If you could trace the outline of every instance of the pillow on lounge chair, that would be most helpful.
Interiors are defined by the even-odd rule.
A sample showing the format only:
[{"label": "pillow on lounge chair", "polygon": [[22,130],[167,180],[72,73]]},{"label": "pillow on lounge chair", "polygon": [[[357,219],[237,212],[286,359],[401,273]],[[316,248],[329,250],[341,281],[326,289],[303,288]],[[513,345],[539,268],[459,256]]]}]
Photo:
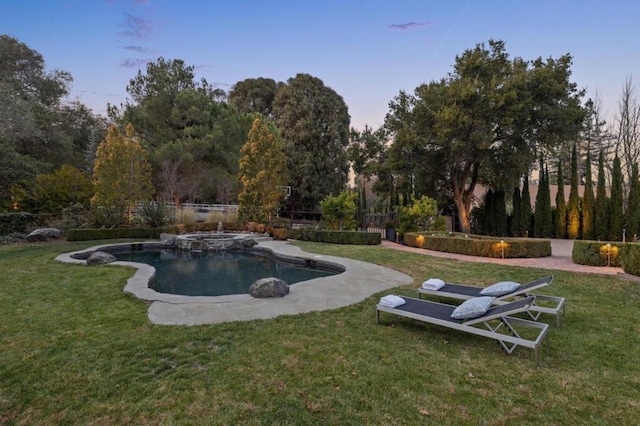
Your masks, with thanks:
[{"label": "pillow on lounge chair", "polygon": [[457,319],[469,319],[478,317],[485,314],[491,305],[495,298],[493,297],[484,296],[482,297],[477,297],[469,299],[460,305],[452,312],[451,317]]},{"label": "pillow on lounge chair", "polygon": [[515,282],[509,281],[502,281],[490,286],[483,289],[480,294],[484,296],[489,296],[498,297],[512,292],[518,288],[520,284]]}]

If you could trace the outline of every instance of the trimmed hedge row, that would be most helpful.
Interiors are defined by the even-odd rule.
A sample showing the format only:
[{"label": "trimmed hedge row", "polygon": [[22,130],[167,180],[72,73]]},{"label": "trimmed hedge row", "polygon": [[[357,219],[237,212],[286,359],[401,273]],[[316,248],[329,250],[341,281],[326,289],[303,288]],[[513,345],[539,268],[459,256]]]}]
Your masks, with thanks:
[{"label": "trimmed hedge row", "polygon": [[572,252],[572,259],[574,263],[583,265],[594,266],[604,266],[621,267],[621,262],[620,252],[622,248],[627,245],[626,243],[616,242],[586,241],[575,240]]},{"label": "trimmed hedge row", "polygon": [[0,213],[0,235],[5,235],[17,233],[25,233],[28,225],[35,221],[36,217],[32,214],[28,213]]},{"label": "trimmed hedge row", "polygon": [[491,239],[456,236],[449,236],[435,235],[420,233],[405,233],[403,242],[409,246],[444,252],[484,257],[497,258],[534,258],[551,256],[551,241],[542,239],[504,239],[496,240],[495,237]]},{"label": "trimmed hedge row", "polygon": [[178,229],[174,225],[169,227],[159,228],[125,228],[103,229],[69,229],[66,233],[67,240],[72,241],[83,241],[109,239],[132,238],[138,238],[159,239],[161,233],[167,233],[174,234],[178,233]]},{"label": "trimmed hedge row", "polygon": [[297,228],[290,230],[290,238],[300,240],[336,244],[370,245],[377,245],[381,244],[381,233],[374,233],[354,231],[340,231],[318,230],[310,228]]},{"label": "trimmed hedge row", "polygon": [[626,273],[631,274],[636,276],[640,276],[640,244],[636,243],[628,243],[624,244],[620,252],[620,260],[623,269]]}]

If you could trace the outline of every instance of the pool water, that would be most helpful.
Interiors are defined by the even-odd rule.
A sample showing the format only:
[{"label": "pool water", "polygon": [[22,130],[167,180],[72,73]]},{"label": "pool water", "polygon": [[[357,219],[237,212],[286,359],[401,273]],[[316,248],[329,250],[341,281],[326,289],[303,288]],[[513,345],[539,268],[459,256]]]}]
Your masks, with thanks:
[{"label": "pool water", "polygon": [[157,292],[191,296],[216,296],[238,294],[247,294],[252,283],[260,278],[273,277],[279,278],[290,284],[331,275],[336,273],[310,268],[304,268],[278,260],[270,256],[245,252],[235,252],[197,253],[164,249],[154,250],[134,251],[122,253],[113,253],[117,260],[150,264],[156,269],[155,280],[150,286]]}]

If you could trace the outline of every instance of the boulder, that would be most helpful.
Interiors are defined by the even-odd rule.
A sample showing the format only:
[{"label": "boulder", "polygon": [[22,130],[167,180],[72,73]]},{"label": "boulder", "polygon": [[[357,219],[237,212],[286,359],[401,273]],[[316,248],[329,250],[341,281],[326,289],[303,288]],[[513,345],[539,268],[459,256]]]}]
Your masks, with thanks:
[{"label": "boulder", "polygon": [[283,280],[273,277],[266,278],[263,278],[256,281],[250,286],[249,293],[252,297],[257,298],[283,297],[289,294],[289,285]]},{"label": "boulder", "polygon": [[97,252],[92,253],[86,261],[87,265],[99,265],[111,263],[117,260],[116,257],[109,253],[100,251],[95,251]]},{"label": "boulder", "polygon": [[26,240],[30,242],[44,241],[48,241],[50,239],[56,239],[61,237],[62,233],[59,229],[55,228],[39,228],[32,231],[28,236],[27,234]]},{"label": "boulder", "polygon": [[176,246],[176,244],[177,236],[173,234],[163,233],[160,234],[161,245],[167,247],[172,247]]}]

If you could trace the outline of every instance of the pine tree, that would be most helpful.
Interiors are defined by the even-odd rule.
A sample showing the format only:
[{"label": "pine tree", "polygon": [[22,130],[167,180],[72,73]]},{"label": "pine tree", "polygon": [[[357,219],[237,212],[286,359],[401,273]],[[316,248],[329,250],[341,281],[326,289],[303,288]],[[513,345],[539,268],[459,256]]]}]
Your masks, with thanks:
[{"label": "pine tree", "polygon": [[580,217],[578,187],[578,177],[577,154],[576,146],[574,143],[573,147],[571,161],[571,186],[569,199],[567,207],[567,237],[570,239],[575,239],[579,237],[580,227]]},{"label": "pine tree", "polygon": [[582,208],[581,234],[583,239],[590,240],[594,239],[594,207],[595,201],[593,191],[591,164],[591,156],[588,151],[585,166],[585,181]]},{"label": "pine tree", "polygon": [[609,236],[610,241],[618,241],[622,240],[624,214],[623,211],[623,179],[620,158],[616,155],[613,162],[611,193],[609,208],[609,219],[610,221]]},{"label": "pine tree", "polygon": [[564,194],[564,182],[562,170],[562,164],[561,159],[558,163],[557,180],[556,208],[555,236],[562,239],[566,238],[566,215],[567,215],[565,199]]},{"label": "pine tree", "polygon": [[93,174],[95,194],[90,203],[95,206],[122,207],[128,207],[130,218],[133,205],[138,201],[150,200],[154,192],[151,175],[151,167],[147,159],[147,154],[142,146],[133,126],[130,122],[126,128],[123,135],[116,126],[111,126],[108,130],[106,138],[97,148]]},{"label": "pine tree", "polygon": [[531,221],[532,211],[530,194],[529,187],[528,175],[525,175],[523,184],[521,209],[520,222],[520,228],[523,236],[529,237],[533,235]]},{"label": "pine tree", "polygon": [[606,188],[604,166],[603,151],[600,151],[598,162],[598,172],[595,203],[594,235],[597,240],[607,240],[609,233],[609,226],[608,207],[609,201],[606,192]]},{"label": "pine tree", "polygon": [[286,182],[286,160],[279,143],[273,131],[257,117],[253,123],[248,135],[248,140],[241,150],[242,157],[239,164],[239,176],[242,188],[238,196],[241,216],[246,220],[262,222],[270,222],[272,215],[276,213],[279,203],[284,195],[282,187]]},{"label": "pine tree", "polygon": [[640,231],[640,178],[638,168],[638,164],[634,164],[632,168],[632,174],[629,189],[629,194],[626,213],[626,231],[629,240],[637,241],[637,235]]},{"label": "pine tree", "polygon": [[520,189],[518,186],[515,186],[513,192],[512,200],[513,206],[511,225],[511,235],[518,237],[523,234],[521,226],[522,205],[522,201]]}]

